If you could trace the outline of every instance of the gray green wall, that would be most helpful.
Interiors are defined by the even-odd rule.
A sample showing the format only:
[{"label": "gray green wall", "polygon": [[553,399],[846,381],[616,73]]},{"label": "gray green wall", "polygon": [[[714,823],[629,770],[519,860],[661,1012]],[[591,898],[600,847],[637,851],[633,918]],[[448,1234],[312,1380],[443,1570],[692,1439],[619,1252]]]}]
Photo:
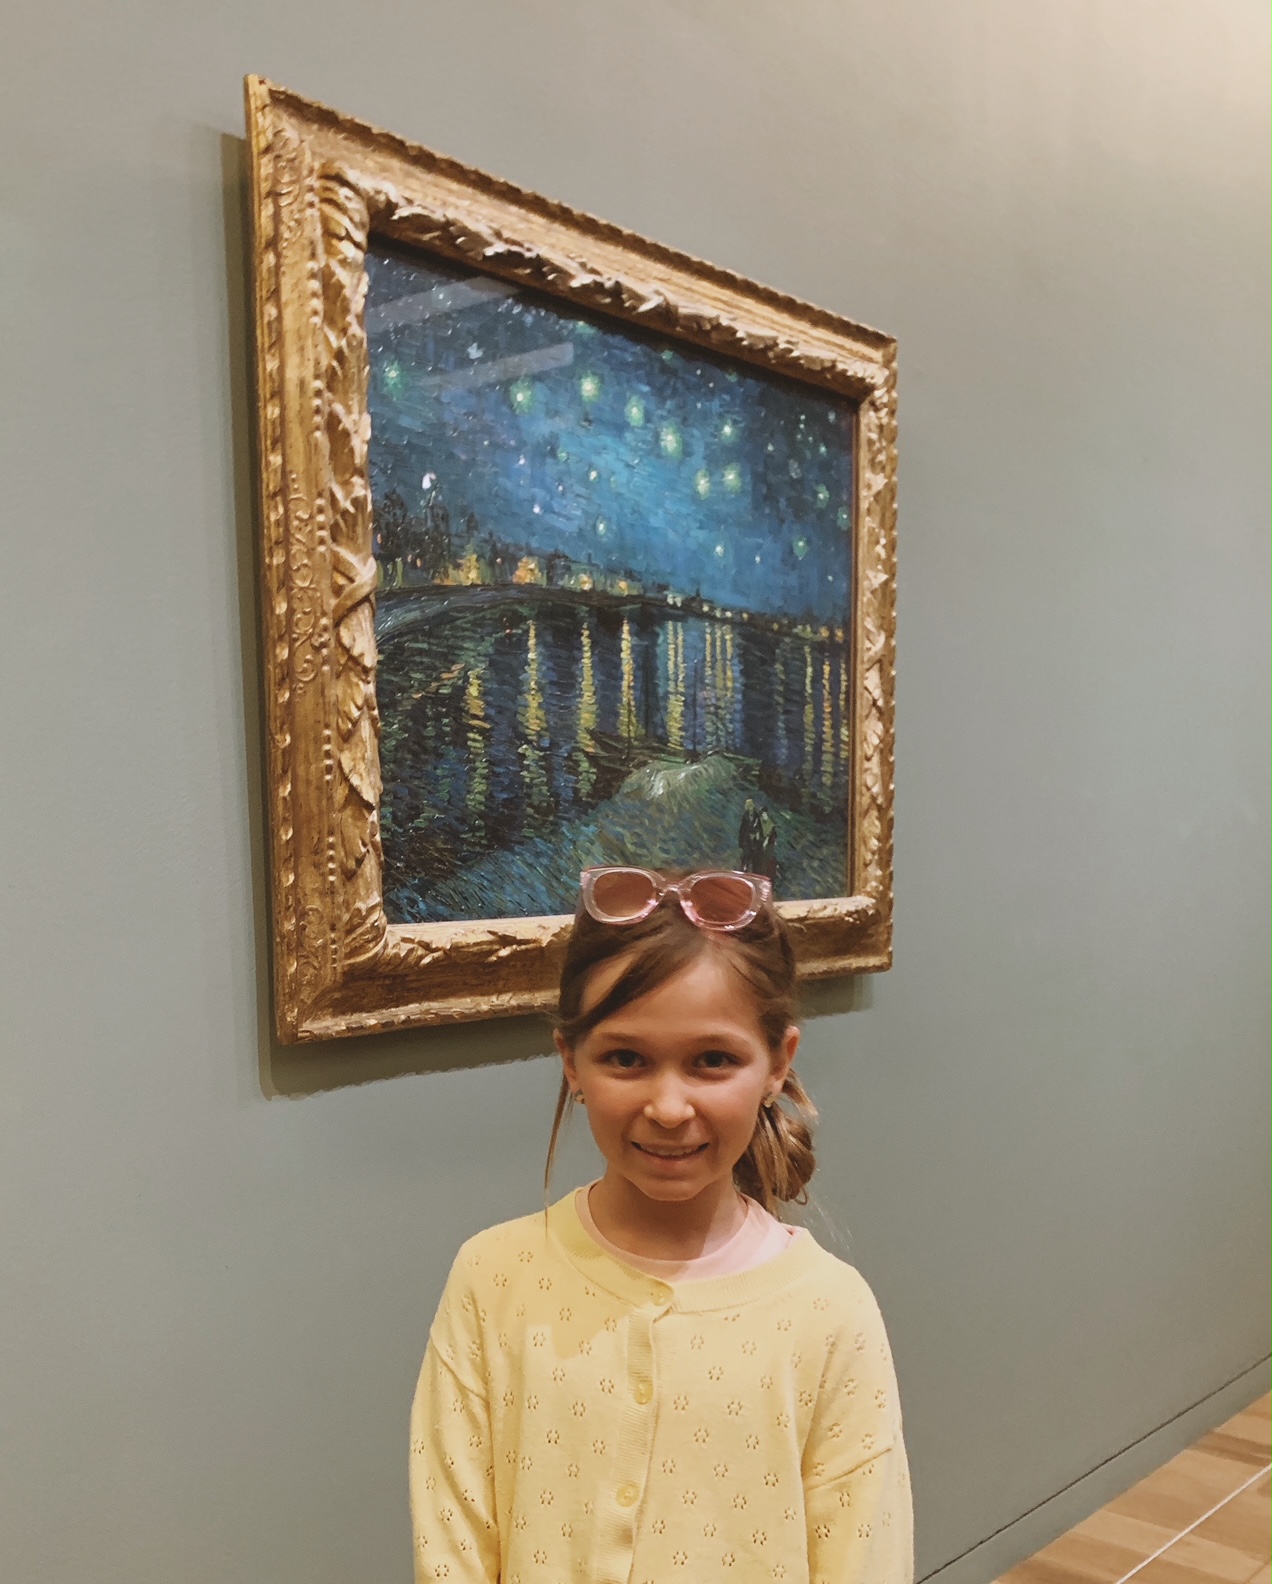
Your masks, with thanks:
[{"label": "gray green wall", "polygon": [[[8,7],[0,97],[4,496],[3,1072],[0,1076],[0,1572],[17,1584],[403,1584],[410,1574],[404,1476],[406,1407],[432,1309],[460,1238],[535,1205],[555,1078],[542,1031],[516,1024],[347,1044],[294,1059],[268,1036],[243,257],[240,78],[254,70],[481,166],[898,335],[901,387],[896,966],[887,976],[815,994],[802,1068],[822,1107],[820,1199],[881,1297],[895,1341],[914,1469],[921,1573],[983,1582],[1267,1387],[1266,11],[1243,0],[860,0],[426,3],[64,3]],[[558,1183],[589,1169],[576,1140]]]}]

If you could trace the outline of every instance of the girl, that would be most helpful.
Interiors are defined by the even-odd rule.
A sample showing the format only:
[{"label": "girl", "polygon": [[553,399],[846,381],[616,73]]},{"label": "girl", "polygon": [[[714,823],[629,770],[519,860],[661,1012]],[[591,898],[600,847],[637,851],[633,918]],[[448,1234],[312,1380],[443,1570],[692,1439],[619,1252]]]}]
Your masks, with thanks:
[{"label": "girl", "polygon": [[606,1174],[546,1210],[477,1234],[459,1252],[431,1331],[412,1413],[411,1486],[417,1580],[458,1584],[760,1584],[911,1584],[911,1503],[895,1376],[879,1309],[860,1274],[774,1215],[784,1201],[804,1202],[814,1163],[808,1122],[815,1114],[795,1073],[795,955],[765,877],[713,870],[675,881],[649,870],[588,869],[562,973],[556,1041],[564,1067],[547,1168],[568,1106],[584,1105]]}]

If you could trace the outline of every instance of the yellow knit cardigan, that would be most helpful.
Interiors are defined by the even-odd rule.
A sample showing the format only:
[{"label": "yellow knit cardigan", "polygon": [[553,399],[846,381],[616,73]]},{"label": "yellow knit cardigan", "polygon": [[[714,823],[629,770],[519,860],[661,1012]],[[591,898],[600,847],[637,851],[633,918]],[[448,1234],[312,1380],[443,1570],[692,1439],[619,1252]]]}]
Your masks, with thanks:
[{"label": "yellow knit cardigan", "polygon": [[548,1210],[491,1228],[466,1242],[456,1259],[430,1333],[412,1413],[410,1470],[416,1580],[464,1584],[910,1584],[913,1575],[911,1502],[895,1375],[879,1309],[862,1276],[803,1234],[775,1259],[737,1275],[667,1285],[608,1256],[581,1226],[571,1193]]}]

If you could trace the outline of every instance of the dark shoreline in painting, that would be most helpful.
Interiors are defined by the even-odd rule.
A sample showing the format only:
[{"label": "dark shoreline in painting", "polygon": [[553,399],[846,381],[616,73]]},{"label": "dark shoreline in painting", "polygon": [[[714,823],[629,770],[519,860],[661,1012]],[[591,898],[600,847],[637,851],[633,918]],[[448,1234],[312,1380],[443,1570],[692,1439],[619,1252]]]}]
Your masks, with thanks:
[{"label": "dark shoreline in painting", "polygon": [[722,611],[695,597],[671,599],[664,594],[617,595],[604,592],[534,586],[504,587],[485,585],[458,587],[442,585],[382,589],[377,593],[376,632],[381,641],[417,626],[426,625],[447,612],[513,603],[531,611],[536,605],[574,605],[585,610],[644,610],[660,616],[672,612],[684,617],[695,616],[740,623],[753,631],[797,636],[811,639],[832,637],[843,642],[842,630],[814,629],[806,623],[767,615],[753,617],[750,612]]}]

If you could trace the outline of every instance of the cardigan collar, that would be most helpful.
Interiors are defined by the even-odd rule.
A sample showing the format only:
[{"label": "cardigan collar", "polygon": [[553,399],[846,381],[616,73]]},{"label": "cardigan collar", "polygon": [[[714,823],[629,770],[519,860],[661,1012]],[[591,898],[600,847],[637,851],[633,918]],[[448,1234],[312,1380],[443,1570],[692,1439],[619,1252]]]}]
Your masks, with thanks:
[{"label": "cardigan collar", "polygon": [[697,1312],[736,1307],[778,1293],[833,1256],[824,1251],[807,1230],[792,1240],[789,1248],[752,1269],[724,1276],[668,1283],[621,1262],[599,1246],[588,1233],[579,1218],[572,1191],[548,1208],[548,1235],[556,1240],[567,1260],[591,1283],[634,1307],[650,1306],[684,1312]]}]

